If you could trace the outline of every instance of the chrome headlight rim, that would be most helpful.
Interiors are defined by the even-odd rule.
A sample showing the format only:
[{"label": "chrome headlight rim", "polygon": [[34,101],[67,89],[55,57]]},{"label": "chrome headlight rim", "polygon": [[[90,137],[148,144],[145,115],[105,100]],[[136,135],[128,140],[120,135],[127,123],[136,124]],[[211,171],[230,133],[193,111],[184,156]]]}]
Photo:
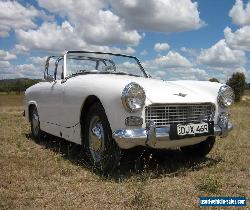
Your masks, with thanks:
[{"label": "chrome headlight rim", "polygon": [[217,98],[217,101],[221,108],[227,108],[231,106],[234,102],[235,95],[231,87],[227,85],[224,85],[220,87]]},{"label": "chrome headlight rim", "polygon": [[[136,112],[140,110],[144,107],[146,98],[146,95],[144,90],[139,84],[135,82],[131,82],[124,87],[121,98],[122,102],[122,103],[124,107],[127,111],[133,113],[131,112]],[[140,106],[135,108],[136,107],[131,107],[129,102],[128,99],[134,97],[131,97],[131,90],[134,88],[138,91],[136,92],[142,94],[141,102]]]}]

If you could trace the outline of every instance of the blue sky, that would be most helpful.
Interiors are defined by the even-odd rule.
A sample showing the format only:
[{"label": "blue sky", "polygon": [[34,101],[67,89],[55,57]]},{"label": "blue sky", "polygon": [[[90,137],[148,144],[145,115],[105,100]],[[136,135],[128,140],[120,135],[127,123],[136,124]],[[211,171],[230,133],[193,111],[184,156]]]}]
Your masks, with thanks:
[{"label": "blue sky", "polygon": [[66,1],[56,0],[52,1],[40,0],[36,1],[30,0],[10,1],[0,0],[0,79],[22,77],[41,78],[46,56],[53,54],[60,54],[67,50],[86,50],[115,52],[135,55],[141,60],[146,70],[155,77],[170,80],[187,79],[206,80],[214,76],[224,83],[235,71],[244,72],[249,83],[250,76],[250,2],[246,0],[222,0],[218,1],[206,0],[193,1],[189,0],[108,0],[76,1]]}]

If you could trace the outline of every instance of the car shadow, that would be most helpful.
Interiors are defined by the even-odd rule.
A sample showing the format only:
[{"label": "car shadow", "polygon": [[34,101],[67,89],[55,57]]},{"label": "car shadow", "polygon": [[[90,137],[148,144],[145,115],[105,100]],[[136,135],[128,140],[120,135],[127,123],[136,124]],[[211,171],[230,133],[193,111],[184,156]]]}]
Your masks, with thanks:
[{"label": "car shadow", "polygon": [[94,168],[91,164],[82,146],[51,135],[46,134],[39,141],[35,141],[30,133],[25,136],[34,141],[45,148],[53,151],[61,155],[63,158],[68,160],[74,164],[79,165],[92,172],[95,173],[105,179],[110,179],[114,181],[120,182],[125,180],[133,176],[137,176],[140,178],[148,178],[155,179],[165,177],[169,177],[184,176],[190,171],[196,171],[200,170],[204,168],[210,167],[216,165],[223,160],[220,158],[205,157],[203,158],[191,158],[184,156],[180,150],[160,150],[142,147],[138,147],[128,150],[123,151],[123,155],[118,168],[112,172],[104,174]]},{"label": "car shadow", "polygon": [[134,174],[138,174],[142,178],[146,178],[150,177],[151,179],[155,179],[165,177],[169,177],[186,176],[187,173],[191,171],[196,171],[200,170],[204,168],[210,167],[216,165],[223,160],[220,158],[213,158],[209,157],[199,158],[194,158],[186,157],[179,149],[173,150],[167,149],[161,150],[146,148],[137,148],[126,151],[126,152],[121,161],[121,166],[119,170],[119,174],[117,174],[112,178],[120,180],[121,177],[128,178]]}]

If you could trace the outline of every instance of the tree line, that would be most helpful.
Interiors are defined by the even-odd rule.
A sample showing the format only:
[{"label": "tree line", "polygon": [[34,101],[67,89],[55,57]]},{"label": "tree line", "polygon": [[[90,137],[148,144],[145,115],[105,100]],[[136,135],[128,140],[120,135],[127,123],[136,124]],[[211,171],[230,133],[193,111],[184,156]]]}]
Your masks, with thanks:
[{"label": "tree line", "polygon": [[23,92],[28,88],[33,85],[41,81],[40,79],[35,79],[22,78],[18,79],[6,79],[0,80],[0,92],[8,92],[6,93],[14,92],[19,93]]}]

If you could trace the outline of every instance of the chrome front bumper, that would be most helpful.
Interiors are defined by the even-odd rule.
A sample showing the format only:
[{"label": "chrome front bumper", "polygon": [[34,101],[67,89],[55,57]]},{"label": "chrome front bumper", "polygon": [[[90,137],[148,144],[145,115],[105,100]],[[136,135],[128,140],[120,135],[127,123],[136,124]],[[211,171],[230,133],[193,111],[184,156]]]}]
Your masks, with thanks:
[{"label": "chrome front bumper", "polygon": [[[149,147],[162,149],[165,148],[173,148],[196,144],[200,142],[206,140],[207,136],[198,137],[194,137],[177,140],[170,140],[170,127],[166,126],[167,127],[159,127],[157,128],[153,122],[149,122],[145,128],[131,129],[120,129],[115,131],[112,136],[118,144],[120,148],[124,149],[128,149],[132,148],[136,146],[149,146]],[[218,125],[214,125],[214,136],[219,136],[223,137],[227,136],[229,132],[234,128],[231,122],[227,122],[227,127],[222,128]]]}]

